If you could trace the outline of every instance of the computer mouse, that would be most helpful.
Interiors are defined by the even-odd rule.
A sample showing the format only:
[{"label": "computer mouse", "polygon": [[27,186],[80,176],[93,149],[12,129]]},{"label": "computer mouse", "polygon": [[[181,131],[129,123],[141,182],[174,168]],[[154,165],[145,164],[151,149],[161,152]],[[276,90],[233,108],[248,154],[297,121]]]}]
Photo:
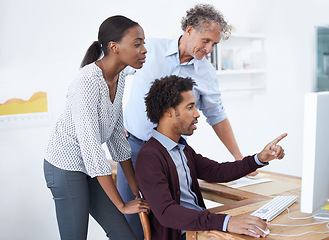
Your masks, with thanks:
[{"label": "computer mouse", "polygon": [[[260,228],[259,226],[255,225],[254,226],[256,227],[265,234],[268,235],[269,235],[270,231],[268,228],[266,231]],[[250,231],[256,234],[258,234],[256,232],[250,229],[247,229]]]}]

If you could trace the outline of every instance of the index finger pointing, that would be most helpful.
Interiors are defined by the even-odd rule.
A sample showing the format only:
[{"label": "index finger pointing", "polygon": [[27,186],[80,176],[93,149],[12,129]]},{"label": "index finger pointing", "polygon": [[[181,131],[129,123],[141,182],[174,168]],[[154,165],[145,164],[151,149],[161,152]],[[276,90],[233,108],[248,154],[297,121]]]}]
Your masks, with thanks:
[{"label": "index finger pointing", "polygon": [[285,133],[281,135],[272,141],[271,143],[276,144],[280,141],[287,136],[287,133]]}]

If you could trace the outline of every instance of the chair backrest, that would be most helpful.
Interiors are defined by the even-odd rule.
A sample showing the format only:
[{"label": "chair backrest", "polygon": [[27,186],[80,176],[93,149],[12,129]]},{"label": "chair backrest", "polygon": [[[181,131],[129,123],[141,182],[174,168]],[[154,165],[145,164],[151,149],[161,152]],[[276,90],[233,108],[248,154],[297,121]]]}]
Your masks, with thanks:
[{"label": "chair backrest", "polygon": [[[147,213],[143,212],[142,212],[140,213],[139,214],[140,220],[142,225],[144,236],[144,240],[151,240],[151,230],[149,221]],[[109,238],[108,240],[110,240]]]},{"label": "chair backrest", "polygon": [[144,234],[144,239],[147,240],[151,240],[151,231],[149,219],[147,213],[143,212],[140,212],[139,215],[143,230]]}]

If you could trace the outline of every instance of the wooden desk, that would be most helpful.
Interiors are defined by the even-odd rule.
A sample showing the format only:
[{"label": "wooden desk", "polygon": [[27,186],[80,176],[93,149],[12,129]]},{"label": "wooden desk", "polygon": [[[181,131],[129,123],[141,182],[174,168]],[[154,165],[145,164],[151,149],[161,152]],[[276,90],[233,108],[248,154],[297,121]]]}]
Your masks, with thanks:
[{"label": "wooden desk", "polygon": [[[305,214],[300,212],[300,202],[301,178],[262,171],[259,172],[265,175],[265,177],[273,179],[273,182],[262,183],[237,189],[230,188],[226,186],[200,181],[200,185],[204,198],[222,203],[225,205],[210,209],[210,211],[214,213],[222,213],[229,214],[233,216],[245,213],[251,213],[263,205],[275,196],[282,195],[295,195],[299,196],[298,200],[289,208],[292,217],[303,217],[310,216],[310,214]],[[231,240],[254,239],[253,237],[217,231],[187,231],[187,240],[220,240],[227,239]],[[268,227],[273,234],[277,234],[294,235],[310,231],[324,232],[329,230],[324,223],[319,225],[296,227],[283,227],[268,225]],[[287,211],[285,211],[269,223],[276,224],[297,225],[315,222],[312,218],[304,220],[295,220],[289,219]],[[329,239],[329,234],[322,234],[310,233],[308,234],[296,237],[285,237],[272,235],[268,235],[265,239],[289,239],[308,240]]]}]

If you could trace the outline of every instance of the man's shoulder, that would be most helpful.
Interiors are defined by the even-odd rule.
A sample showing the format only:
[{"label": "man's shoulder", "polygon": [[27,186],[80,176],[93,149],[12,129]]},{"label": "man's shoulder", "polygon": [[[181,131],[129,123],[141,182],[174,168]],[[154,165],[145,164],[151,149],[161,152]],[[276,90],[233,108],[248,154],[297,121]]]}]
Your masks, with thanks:
[{"label": "man's shoulder", "polygon": [[139,152],[141,153],[146,152],[159,152],[164,149],[164,148],[161,143],[157,140],[155,138],[151,137],[143,146]]},{"label": "man's shoulder", "polygon": [[161,162],[165,160],[166,149],[162,146],[162,144],[152,137],[146,142],[140,150],[137,155],[136,162],[136,169],[137,169],[145,164],[152,165],[156,165]]},{"label": "man's shoulder", "polygon": [[197,66],[199,70],[202,75],[207,74],[212,75],[216,75],[216,70],[210,61],[205,57],[199,60],[197,59],[195,59],[195,63]]},{"label": "man's shoulder", "polygon": [[141,158],[150,157],[155,158],[153,157],[159,158],[163,158],[163,156],[165,156],[167,151],[165,147],[156,139],[152,137],[143,145],[143,146],[138,153],[138,154],[137,158]]}]

